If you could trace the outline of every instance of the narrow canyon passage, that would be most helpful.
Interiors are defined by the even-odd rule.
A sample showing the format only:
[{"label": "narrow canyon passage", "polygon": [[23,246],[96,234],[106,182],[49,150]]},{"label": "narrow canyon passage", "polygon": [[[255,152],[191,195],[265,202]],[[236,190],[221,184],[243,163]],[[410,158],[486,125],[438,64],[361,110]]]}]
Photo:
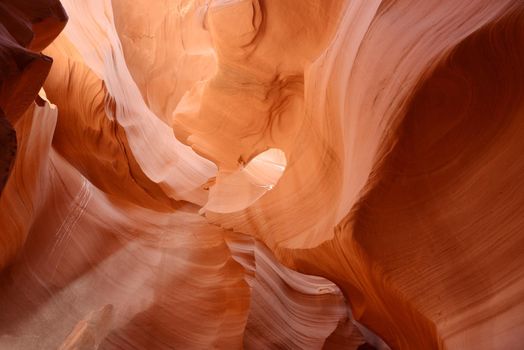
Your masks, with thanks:
[{"label": "narrow canyon passage", "polygon": [[519,350],[524,348],[524,121],[524,2],[520,0],[134,0],[0,0],[0,333],[0,350],[235,349],[378,349]]}]

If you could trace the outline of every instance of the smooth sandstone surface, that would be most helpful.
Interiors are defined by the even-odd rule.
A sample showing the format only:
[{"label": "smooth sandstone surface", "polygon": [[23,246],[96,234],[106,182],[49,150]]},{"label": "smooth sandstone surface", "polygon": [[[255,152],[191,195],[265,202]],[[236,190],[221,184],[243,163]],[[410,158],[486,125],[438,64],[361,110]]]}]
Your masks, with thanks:
[{"label": "smooth sandstone surface", "polygon": [[151,349],[520,349],[524,347],[524,80],[524,3],[520,0],[157,0],[2,0],[0,6],[0,349],[40,350]]}]

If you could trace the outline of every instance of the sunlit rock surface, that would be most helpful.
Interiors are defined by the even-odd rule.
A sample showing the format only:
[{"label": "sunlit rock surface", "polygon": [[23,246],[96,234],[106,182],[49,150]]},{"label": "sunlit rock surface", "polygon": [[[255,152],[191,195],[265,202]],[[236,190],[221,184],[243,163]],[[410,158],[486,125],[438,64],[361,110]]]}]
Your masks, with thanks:
[{"label": "sunlit rock surface", "polygon": [[3,0],[0,9],[0,349],[385,349],[524,349],[524,111],[524,3],[520,0],[157,0]]}]

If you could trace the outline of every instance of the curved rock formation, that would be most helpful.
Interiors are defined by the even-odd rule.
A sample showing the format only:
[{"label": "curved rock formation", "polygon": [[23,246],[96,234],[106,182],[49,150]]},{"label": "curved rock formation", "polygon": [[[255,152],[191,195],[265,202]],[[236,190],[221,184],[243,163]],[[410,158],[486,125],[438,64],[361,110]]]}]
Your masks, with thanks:
[{"label": "curved rock formation", "polygon": [[521,349],[524,345],[524,201],[521,153],[524,143],[524,5],[521,0],[307,0],[176,0],[172,1],[74,0],[3,1],[0,5],[0,317],[0,348],[12,349],[458,349]]},{"label": "curved rock formation", "polygon": [[[2,193],[12,170],[18,146],[21,142],[22,136],[16,136],[15,125],[34,101],[51,67],[52,59],[38,52],[45,48],[65,26],[67,18],[63,8],[58,0],[38,0],[31,3],[7,0],[0,3],[0,139],[2,147],[0,151],[0,194]],[[25,234],[17,229],[11,231],[6,223],[0,238],[0,268],[10,261],[25,239]],[[8,203],[9,209],[2,205],[2,215],[6,218],[0,222],[17,221],[14,217],[8,218],[10,208],[17,212],[25,210],[16,203]],[[13,201],[8,194],[0,198],[4,203]],[[38,158],[36,154],[32,157]]]}]

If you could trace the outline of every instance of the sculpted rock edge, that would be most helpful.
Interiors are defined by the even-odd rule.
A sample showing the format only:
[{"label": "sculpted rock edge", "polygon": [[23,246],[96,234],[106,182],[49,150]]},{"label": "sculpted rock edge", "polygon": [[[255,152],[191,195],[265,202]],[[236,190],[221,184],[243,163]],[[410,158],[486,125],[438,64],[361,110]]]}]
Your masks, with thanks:
[{"label": "sculpted rock edge", "polygon": [[0,349],[428,349],[522,349],[524,345],[524,158],[524,3],[519,0],[306,0],[89,0],[3,0],[0,7]]}]

